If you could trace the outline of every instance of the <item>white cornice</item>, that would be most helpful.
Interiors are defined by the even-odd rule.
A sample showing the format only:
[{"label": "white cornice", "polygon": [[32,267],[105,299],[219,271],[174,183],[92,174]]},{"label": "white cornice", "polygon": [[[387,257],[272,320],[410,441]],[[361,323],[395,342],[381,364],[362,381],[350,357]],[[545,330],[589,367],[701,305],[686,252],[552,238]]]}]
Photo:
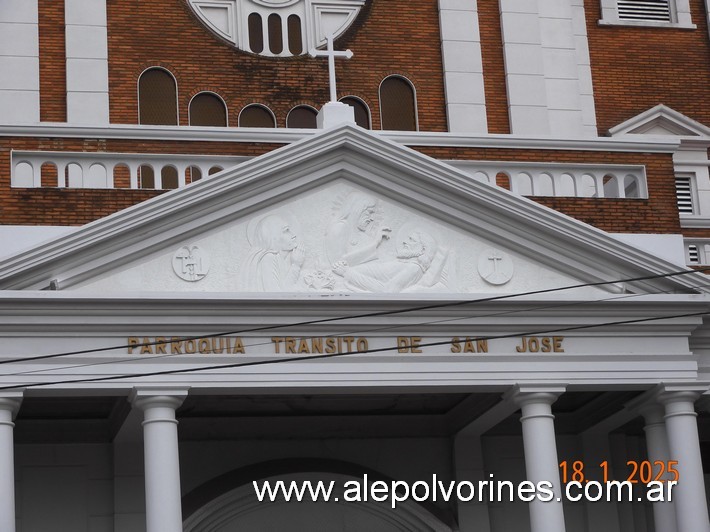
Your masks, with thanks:
[{"label": "white cornice", "polygon": [[[288,144],[310,137],[323,131],[310,129],[234,128],[222,128],[183,126],[145,126],[116,124],[106,127],[88,127],[46,123],[37,125],[0,125],[0,137],[34,137],[87,138],[156,141],[184,141]],[[527,137],[511,135],[466,135],[454,133],[408,132],[375,132],[384,138],[409,146],[420,146],[466,148],[488,148],[633,152],[669,153],[677,150],[678,142],[665,139],[616,139],[604,137],[575,139],[548,137]]]}]

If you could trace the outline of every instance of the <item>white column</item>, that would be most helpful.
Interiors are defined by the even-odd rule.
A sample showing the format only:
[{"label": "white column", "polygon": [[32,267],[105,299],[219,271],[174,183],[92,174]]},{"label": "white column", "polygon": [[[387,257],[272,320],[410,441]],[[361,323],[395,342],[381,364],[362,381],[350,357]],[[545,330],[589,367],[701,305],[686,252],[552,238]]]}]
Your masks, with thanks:
[{"label": "white column", "polygon": [[71,124],[88,125],[105,125],[109,123],[108,49],[106,0],[65,0],[66,65],[67,87],[67,122]]},{"label": "white column", "polygon": [[187,390],[177,390],[135,389],[131,396],[132,404],[144,412],[143,431],[144,437],[146,515],[146,532],[182,532],[181,491],[180,480],[176,410],[182,403],[187,394]]},{"label": "white column", "polygon": [[13,420],[19,408],[22,398],[22,392],[0,394],[0,531],[15,532],[15,497],[14,464],[14,442],[13,433],[14,425]]},{"label": "white column", "polygon": [[563,390],[545,390],[527,391],[517,388],[510,397],[521,407],[522,414],[521,418],[527,479],[535,484],[542,482],[551,483],[554,496],[551,501],[545,502],[535,499],[530,503],[531,532],[565,532],[564,518],[554,422],[551,406]]},{"label": "white column", "polygon": [[597,135],[588,44],[583,0],[500,0],[501,24],[511,131],[514,134],[551,135],[559,137],[593,137]]},{"label": "white column", "polygon": [[[648,458],[650,462],[660,461],[667,464],[670,459],[670,453],[664,415],[664,409],[662,405],[650,404],[640,409],[646,424],[644,428],[646,439]],[[672,502],[654,502],[653,507],[655,532],[678,532],[675,509]],[[672,480],[672,476],[665,475],[663,480]]]},{"label": "white column", "polygon": [[39,43],[38,0],[0,0],[0,7],[0,78],[0,124],[26,124],[39,123],[40,119]]},{"label": "white column", "polygon": [[703,471],[694,403],[700,394],[694,391],[665,391],[659,395],[659,400],[665,407],[665,419],[671,460],[678,461],[677,468],[679,474],[678,485],[673,488],[673,499],[676,511],[679,532],[710,532]]},{"label": "white column", "polygon": [[485,98],[481,44],[478,17],[477,0],[439,0],[439,9],[442,55],[448,124],[451,132],[487,134],[487,118]]}]

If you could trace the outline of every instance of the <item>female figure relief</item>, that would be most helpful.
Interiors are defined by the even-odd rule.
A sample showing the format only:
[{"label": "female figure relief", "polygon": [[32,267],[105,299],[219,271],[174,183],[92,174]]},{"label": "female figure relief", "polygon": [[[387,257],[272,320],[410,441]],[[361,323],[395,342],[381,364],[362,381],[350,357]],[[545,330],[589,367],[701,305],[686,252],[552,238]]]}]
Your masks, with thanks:
[{"label": "female figure relief", "polygon": [[247,232],[251,248],[242,270],[241,280],[242,287],[247,290],[270,292],[294,290],[299,280],[306,253],[299,246],[298,237],[293,232],[288,222],[278,215],[270,215],[251,222]]}]

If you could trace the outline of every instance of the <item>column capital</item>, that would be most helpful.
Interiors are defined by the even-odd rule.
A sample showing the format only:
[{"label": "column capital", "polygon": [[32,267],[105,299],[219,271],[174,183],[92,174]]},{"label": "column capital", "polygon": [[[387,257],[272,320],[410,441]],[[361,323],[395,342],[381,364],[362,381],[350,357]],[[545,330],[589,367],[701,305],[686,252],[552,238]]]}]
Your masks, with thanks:
[{"label": "column capital", "polygon": [[14,391],[6,391],[0,392],[0,410],[9,410],[11,413],[13,418],[17,415],[24,395],[24,389],[20,390]]},{"label": "column capital", "polygon": [[552,405],[562,393],[566,392],[566,386],[561,385],[557,386],[546,384],[529,384],[521,385],[517,384],[510,389],[502,396],[504,400],[513,402],[520,407],[532,403],[538,403]]},{"label": "column capital", "polygon": [[135,387],[131,392],[129,396],[129,400],[133,406],[143,410],[152,407],[167,407],[176,409],[181,405],[188,394],[190,388],[164,387],[157,387],[141,388]]}]

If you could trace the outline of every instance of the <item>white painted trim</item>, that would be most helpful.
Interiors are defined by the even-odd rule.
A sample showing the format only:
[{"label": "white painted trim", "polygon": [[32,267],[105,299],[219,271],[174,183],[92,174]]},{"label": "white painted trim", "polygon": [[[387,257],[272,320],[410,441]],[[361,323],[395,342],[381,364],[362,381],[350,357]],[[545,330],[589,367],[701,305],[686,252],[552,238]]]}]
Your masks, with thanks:
[{"label": "white painted trim", "polygon": [[[115,124],[105,127],[79,126],[46,122],[38,125],[0,125],[0,137],[42,137],[124,139],[154,141],[206,141],[290,144],[318,134],[319,130],[291,130],[284,128],[213,128],[209,127]],[[593,139],[585,138],[496,134],[480,135],[428,132],[403,132],[371,131],[382,138],[408,146],[456,147],[587,151],[673,153],[679,148],[680,141],[674,138],[651,138],[641,135],[623,138],[598,137]]]},{"label": "white painted trim", "polygon": [[[191,106],[193,101],[197,96],[205,94],[209,94],[214,96],[218,98],[222,103],[225,109],[226,123],[225,127],[229,127],[229,109],[227,105],[225,100],[217,93],[213,91],[200,91],[191,97],[190,101],[188,103],[188,124],[192,127],[201,127],[199,126],[191,126]],[[212,125],[208,127],[213,127]]]},{"label": "white painted trim", "polygon": [[598,21],[599,25],[618,26],[634,26],[664,28],[689,29],[697,29],[696,25],[692,23],[689,0],[669,0],[671,18],[670,22],[659,21],[629,20],[619,18],[618,9],[618,0],[601,0],[601,19]]},{"label": "white painted trim", "polygon": [[176,112],[177,126],[181,125],[180,124],[179,97],[179,88],[177,80],[172,72],[166,68],[161,66],[152,66],[143,70],[139,76],[137,80],[136,93],[138,97],[137,100],[138,103],[137,108],[137,118],[136,122],[140,125],[140,81],[142,77],[147,71],[155,69],[159,69],[165,71],[172,77],[175,84],[176,100],[175,104],[176,106]]},{"label": "white painted trim", "polygon": [[710,141],[710,127],[703,124],[663,104],[659,104],[609,129],[609,134],[614,137],[627,134],[643,134],[643,128],[651,126],[655,122],[661,120],[665,120],[680,129],[678,135],[707,137],[706,141]]},{"label": "white painted trim", "polygon": [[338,101],[344,104],[343,99],[349,98],[357,100],[363,105],[366,110],[368,119],[368,128],[366,129],[372,130],[372,115],[371,110],[368,104],[360,97],[352,94],[348,94],[341,97]]},{"label": "white painted trim", "polygon": [[415,87],[411,80],[404,76],[400,74],[393,74],[385,77],[380,83],[378,87],[378,101],[380,109],[380,128],[383,132],[388,130],[384,130],[382,122],[382,111],[381,88],[382,84],[388,79],[393,78],[400,78],[408,83],[413,93],[414,100],[414,104],[415,122],[416,132],[420,131],[419,130],[418,110],[417,97],[417,92]]},{"label": "white painted trim", "polygon": [[[250,103],[242,108],[239,113],[238,118],[238,127],[242,128],[241,123],[241,116],[244,111],[248,108],[253,107],[261,107],[267,110],[272,117],[274,124],[274,128],[265,128],[268,129],[276,129],[278,126],[278,124],[275,113],[266,105],[261,103]],[[263,128],[246,128],[249,129],[265,129]]]}]

